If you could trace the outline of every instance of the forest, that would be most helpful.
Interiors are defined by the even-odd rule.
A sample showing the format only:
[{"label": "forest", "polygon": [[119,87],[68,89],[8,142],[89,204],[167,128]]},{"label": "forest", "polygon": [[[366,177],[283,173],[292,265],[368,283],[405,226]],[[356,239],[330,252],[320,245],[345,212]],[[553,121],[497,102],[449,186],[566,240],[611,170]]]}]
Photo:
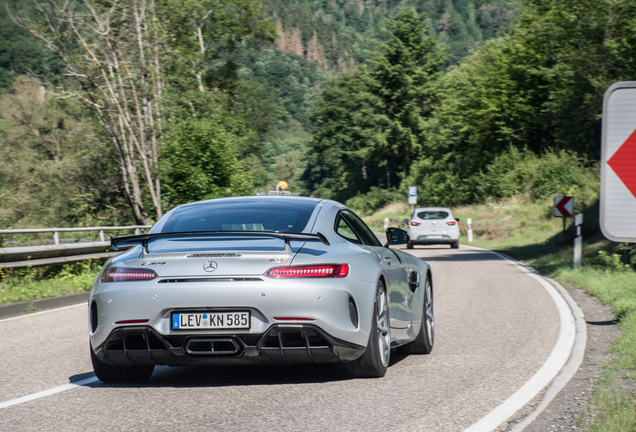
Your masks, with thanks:
[{"label": "forest", "polygon": [[194,200],[268,192],[282,179],[294,193],[338,200],[365,211],[405,198],[407,186],[418,185],[418,202],[434,205],[460,205],[523,193],[536,200],[559,192],[594,197],[589,185],[598,177],[602,100],[605,89],[614,82],[636,79],[636,4],[628,0],[355,0],[335,1],[225,0],[214,2],[188,0],[178,7],[166,0],[76,1],[0,0],[0,227],[87,226],[154,222],[173,206]]}]

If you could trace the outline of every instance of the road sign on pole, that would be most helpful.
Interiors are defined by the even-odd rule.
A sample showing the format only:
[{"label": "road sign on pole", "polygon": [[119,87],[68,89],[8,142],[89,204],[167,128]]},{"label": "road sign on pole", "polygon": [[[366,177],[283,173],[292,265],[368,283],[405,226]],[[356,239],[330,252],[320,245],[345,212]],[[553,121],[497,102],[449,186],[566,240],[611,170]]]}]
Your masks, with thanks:
[{"label": "road sign on pole", "polygon": [[415,186],[409,186],[408,191],[409,189],[408,203],[413,205],[417,204],[417,187]]},{"label": "road sign on pole", "polygon": [[636,242],[636,82],[618,82],[609,87],[605,94],[603,105],[602,143],[601,164],[600,221],[602,233],[609,239],[618,242]]},{"label": "road sign on pole", "polygon": [[572,217],[573,213],[573,197],[569,196],[554,196],[554,217]]}]

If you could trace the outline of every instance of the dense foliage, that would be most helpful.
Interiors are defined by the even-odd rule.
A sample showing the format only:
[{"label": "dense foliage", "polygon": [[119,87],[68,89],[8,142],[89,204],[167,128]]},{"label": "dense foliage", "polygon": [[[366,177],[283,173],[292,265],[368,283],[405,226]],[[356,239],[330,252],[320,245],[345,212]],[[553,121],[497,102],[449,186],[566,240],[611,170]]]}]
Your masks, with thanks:
[{"label": "dense foliage", "polygon": [[[26,205],[24,193],[14,193],[33,181],[22,182],[18,174],[26,176],[40,160],[42,167],[55,166],[38,194],[45,195],[64,211],[39,212],[40,222],[55,224],[57,220],[68,222],[68,209],[73,203],[87,201],[91,206],[80,205],[86,216],[100,208],[115,211],[130,221],[146,224],[162,216],[165,206],[189,200],[231,194],[252,192],[250,175],[234,175],[239,168],[237,158],[252,153],[255,134],[269,130],[272,116],[263,115],[263,107],[253,98],[258,89],[237,83],[237,66],[229,56],[240,47],[258,41],[273,41],[274,25],[264,17],[259,0],[228,0],[212,3],[204,0],[140,2],[130,1],[107,3],[90,1],[57,3],[31,0],[12,3],[2,10],[4,20],[9,16],[18,35],[58,59],[59,71],[51,69],[38,73],[24,65],[20,71],[31,73],[30,81],[13,90],[19,103],[28,98],[28,92],[38,95],[38,107],[27,99],[28,111],[20,120],[11,111],[11,90],[7,94],[2,132],[9,135],[2,150],[8,155],[1,162],[0,185],[7,183],[5,191],[12,196],[3,203],[0,215],[2,224],[28,223],[33,209]],[[58,100],[68,100],[83,119],[82,125],[98,144],[92,149],[88,138],[66,133],[65,120],[75,113],[59,110],[59,125],[45,125],[51,130],[46,137],[32,128],[34,119],[46,112]],[[110,184],[95,191],[83,191],[78,188],[83,171],[98,173],[101,168],[106,178],[114,171],[120,173],[115,185]],[[9,66],[16,68],[31,57],[15,49]],[[65,137],[64,146],[47,146],[49,137]],[[25,166],[25,171],[17,174],[13,157]],[[69,184],[60,195],[55,189],[61,181]],[[101,152],[106,163],[91,160]],[[13,137],[12,132],[22,127],[24,134]],[[165,181],[167,196],[162,196],[162,185]],[[182,147],[181,151],[172,151],[175,145]]]},{"label": "dense foliage", "polygon": [[388,22],[391,34],[387,41],[379,44],[371,54],[368,68],[361,66],[349,73],[344,73],[333,79],[321,95],[313,114],[316,130],[309,147],[310,154],[308,167],[304,177],[308,188],[318,191],[320,195],[344,200],[360,192],[367,192],[372,185],[389,188],[410,173],[411,162],[426,153],[429,145],[425,131],[437,99],[437,89],[444,57],[434,38],[426,36],[424,22],[414,9],[405,9]]},{"label": "dense foliage", "polygon": [[[635,56],[629,49],[636,41],[636,4],[628,1],[585,1],[533,0],[525,3],[518,20],[510,32],[501,38],[490,41],[447,73],[442,101],[437,107],[435,115],[436,127],[431,132],[438,148],[436,158],[428,163],[421,162],[414,179],[427,186],[438,197],[450,189],[455,202],[468,202],[484,199],[489,189],[480,189],[481,175],[496,158],[510,148],[527,149],[537,156],[567,150],[583,158],[579,166],[591,166],[584,161],[598,161],[600,150],[600,126],[603,93],[615,81],[634,79],[636,74]],[[570,163],[567,157],[562,162],[566,172]],[[564,184],[560,193],[566,193]]]},{"label": "dense foliage", "polygon": [[[419,203],[449,205],[481,201],[490,196],[506,196],[517,193],[527,193],[535,197],[586,189],[587,179],[596,177],[600,146],[600,131],[603,93],[615,81],[636,79],[636,59],[632,48],[636,43],[636,3],[629,1],[593,1],[529,0],[524,2],[518,18],[508,31],[487,42],[459,63],[447,70],[436,92],[437,101],[430,116],[419,115],[427,126],[421,131],[427,149],[412,160],[408,174],[392,184],[406,196],[406,185],[418,185]],[[361,154],[374,148],[373,142],[356,149]],[[338,197],[344,200],[357,194],[352,192]],[[315,137],[320,137],[323,132],[319,122]],[[389,160],[388,153],[376,167]],[[355,96],[343,94],[339,97],[344,100]],[[361,136],[371,129],[356,131]],[[318,103],[316,110],[319,116],[322,108]],[[392,162],[391,167],[399,167],[399,162]],[[402,156],[403,164],[409,159]],[[329,184],[329,177],[322,184]]]},{"label": "dense foliage", "polygon": [[[38,22],[37,1],[0,0],[0,135],[2,139],[0,225],[87,224],[97,220],[129,222],[155,219],[166,207],[194,199],[271,190],[279,180],[286,180],[292,191],[341,200],[384,202],[391,197],[406,195],[406,185],[419,185],[419,203],[452,205],[523,193],[533,197],[587,190],[598,169],[601,103],[604,90],[615,81],[636,79],[636,4],[627,0],[525,0],[515,4],[497,0],[416,0],[372,2],[226,0],[210,15],[204,0],[192,0],[186,10],[169,2],[156,2],[158,19],[143,33],[144,47],[135,46],[133,14],[112,15],[120,54],[104,58],[122,82],[111,84],[118,98],[90,91],[107,88],[95,67],[79,68],[90,56],[72,31],[57,39]],[[136,151],[134,138],[146,142],[147,169],[141,151],[128,168],[122,153]],[[74,13],[87,17],[89,1],[74,3]],[[143,67],[142,53],[158,60],[161,67]],[[98,34],[87,39],[87,47],[101,47]],[[38,44],[28,28],[53,45]],[[114,60],[121,54],[132,77]],[[126,130],[111,127],[120,114]],[[20,28],[6,12],[14,10]],[[61,100],[51,94],[80,97]],[[99,17],[108,9],[100,3]],[[107,43],[99,51],[109,53]],[[29,72],[30,78],[15,78]]]}]

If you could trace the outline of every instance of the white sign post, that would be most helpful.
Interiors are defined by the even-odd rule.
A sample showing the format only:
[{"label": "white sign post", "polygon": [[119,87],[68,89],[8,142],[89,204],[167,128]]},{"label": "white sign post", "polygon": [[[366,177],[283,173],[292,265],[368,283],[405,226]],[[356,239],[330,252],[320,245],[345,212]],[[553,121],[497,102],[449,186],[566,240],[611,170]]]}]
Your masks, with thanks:
[{"label": "white sign post", "polygon": [[409,195],[408,196],[408,203],[411,204],[411,209],[412,213],[414,211],[414,207],[417,203],[417,187],[415,186],[409,186],[408,191]]},{"label": "white sign post", "polygon": [[618,82],[609,87],[605,94],[603,105],[601,168],[600,218],[601,230],[607,239],[617,242],[636,243],[636,82]]}]

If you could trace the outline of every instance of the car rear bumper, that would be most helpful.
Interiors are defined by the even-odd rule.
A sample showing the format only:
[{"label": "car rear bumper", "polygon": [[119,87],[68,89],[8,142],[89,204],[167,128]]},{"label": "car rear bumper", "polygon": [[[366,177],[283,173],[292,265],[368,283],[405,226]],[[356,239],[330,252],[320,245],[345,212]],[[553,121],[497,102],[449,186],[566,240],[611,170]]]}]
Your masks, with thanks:
[{"label": "car rear bumper", "polygon": [[150,326],[120,327],[112,331],[103,344],[95,349],[95,353],[100,360],[108,364],[126,366],[167,365],[174,366],[244,364],[281,364],[326,363],[355,360],[363,354],[365,347],[337,339],[331,336],[317,326],[310,324],[275,324],[262,334],[203,335],[197,334],[161,335]]},{"label": "car rear bumper", "polygon": [[440,238],[427,238],[423,235],[411,240],[411,244],[427,245],[438,244],[451,244],[457,241],[457,239],[453,239],[450,235],[444,235]]},{"label": "car rear bumper", "polygon": [[[225,338],[238,334],[244,334],[253,337],[266,334],[272,326],[312,324],[335,339],[359,346],[366,346],[369,337],[376,286],[368,282],[348,277],[339,279],[334,278],[280,279],[259,278],[253,281],[239,281],[233,282],[196,280],[181,282],[150,281],[127,283],[96,283],[89,301],[89,328],[92,347],[101,347],[115,330],[129,327],[148,326],[164,339],[177,338],[185,334]],[[250,312],[250,329],[205,329],[192,330],[172,329],[172,313],[209,312]]]}]

